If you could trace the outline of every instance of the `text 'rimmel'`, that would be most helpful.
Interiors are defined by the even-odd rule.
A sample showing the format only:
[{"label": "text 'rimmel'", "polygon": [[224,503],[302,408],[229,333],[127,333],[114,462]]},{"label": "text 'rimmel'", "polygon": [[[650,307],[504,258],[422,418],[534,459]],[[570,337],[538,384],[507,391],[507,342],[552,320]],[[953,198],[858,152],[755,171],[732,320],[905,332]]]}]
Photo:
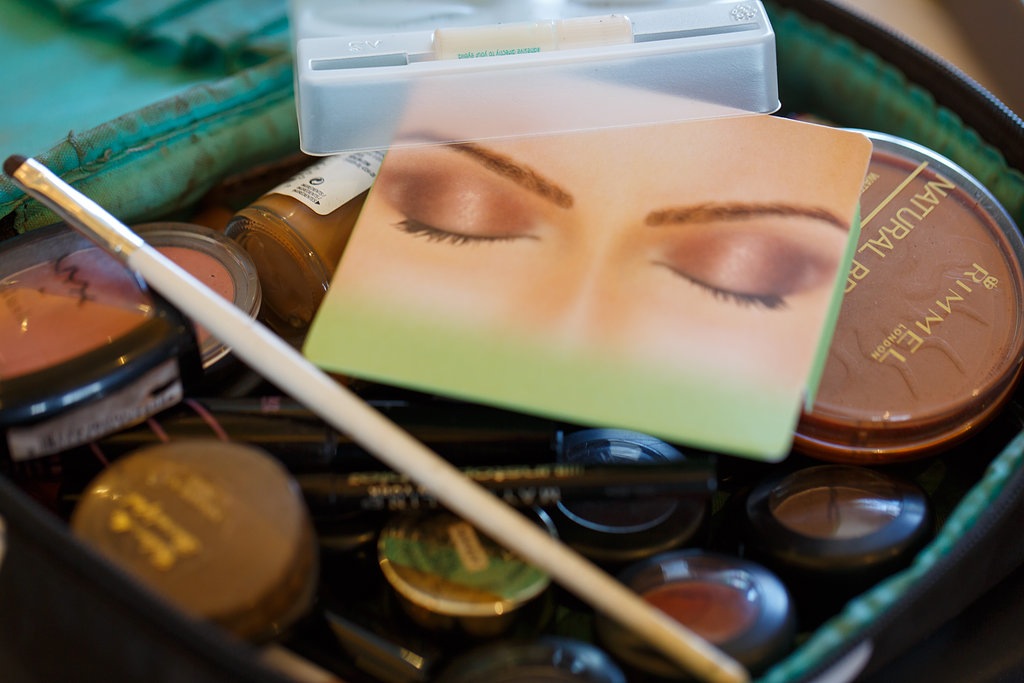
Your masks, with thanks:
[{"label": "text 'rimmel'", "polygon": [[972,271],[967,271],[936,299],[934,307],[929,309],[923,317],[910,323],[899,323],[871,353],[871,357],[880,363],[890,360],[906,363],[909,355],[916,353],[930,336],[936,333],[936,329],[965,302],[967,298],[978,291],[993,290],[998,287],[998,279],[990,275],[988,270],[975,263]]}]

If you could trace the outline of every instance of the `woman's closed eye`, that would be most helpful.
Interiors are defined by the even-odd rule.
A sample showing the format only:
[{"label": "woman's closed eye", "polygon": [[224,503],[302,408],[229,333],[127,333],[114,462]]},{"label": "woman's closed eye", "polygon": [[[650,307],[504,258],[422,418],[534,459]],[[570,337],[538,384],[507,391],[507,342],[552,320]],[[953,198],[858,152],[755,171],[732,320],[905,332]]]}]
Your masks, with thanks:
[{"label": "woman's closed eye", "polygon": [[400,231],[416,237],[422,238],[430,242],[445,243],[458,246],[459,245],[502,242],[507,242],[517,240],[524,240],[539,239],[536,235],[519,232],[495,232],[489,231],[483,234],[477,234],[460,230],[451,230],[439,227],[408,217],[393,225]]},{"label": "woman's closed eye", "polygon": [[506,242],[523,239],[537,239],[543,215],[549,203],[534,190],[525,188],[484,166],[472,156],[453,153],[450,149],[439,151],[408,151],[392,159],[392,163],[377,181],[377,192],[400,218],[391,224],[402,233],[434,243],[459,246],[471,244]]},{"label": "woman's closed eye", "polygon": [[786,308],[788,298],[830,283],[833,279],[838,265],[833,251],[820,251],[795,235],[766,229],[753,224],[691,227],[681,229],[662,245],[651,261],[655,265],[696,286],[718,299],[746,307],[755,307],[773,311]]},{"label": "woman's closed eye", "polygon": [[743,307],[763,308],[769,310],[781,309],[786,307],[787,303],[783,296],[776,294],[763,294],[739,291],[714,285],[696,278],[684,272],[678,270],[667,264],[655,262],[669,269],[676,275],[704,290],[715,298],[730,302]]}]

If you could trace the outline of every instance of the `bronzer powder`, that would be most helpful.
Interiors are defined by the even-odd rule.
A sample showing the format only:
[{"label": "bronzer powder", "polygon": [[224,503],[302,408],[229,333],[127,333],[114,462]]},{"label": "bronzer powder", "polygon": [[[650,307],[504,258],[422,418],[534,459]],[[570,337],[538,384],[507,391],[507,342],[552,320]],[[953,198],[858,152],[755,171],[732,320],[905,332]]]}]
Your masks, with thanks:
[{"label": "bronzer powder", "polygon": [[1024,292],[1021,267],[1023,248],[1019,231],[1002,208],[973,178],[950,162],[917,145],[885,135],[870,133],[875,150],[861,197],[862,231],[850,272],[835,334],[813,409],[803,415],[797,430],[795,449],[828,460],[858,463],[888,462],[919,457],[951,446],[985,423],[1008,396],[1020,371],[1024,338],[1020,313]]}]

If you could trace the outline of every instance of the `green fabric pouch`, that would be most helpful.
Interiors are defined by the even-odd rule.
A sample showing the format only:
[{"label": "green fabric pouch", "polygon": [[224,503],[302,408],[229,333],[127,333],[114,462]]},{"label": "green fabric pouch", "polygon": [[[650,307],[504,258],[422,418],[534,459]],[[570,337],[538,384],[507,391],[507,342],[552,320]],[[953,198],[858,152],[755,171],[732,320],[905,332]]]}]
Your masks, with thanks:
[{"label": "green fabric pouch", "polygon": [[[25,5],[14,3],[25,25],[62,22],[127,53],[134,52],[159,65],[140,72],[144,80],[160,70],[165,96],[80,132],[57,135],[52,146],[13,150],[11,139],[0,138],[10,152],[32,154],[127,223],[182,213],[227,175],[295,153],[298,146],[284,0],[146,0],[51,0],[46,17],[26,17]],[[49,518],[0,477],[0,519],[7,518],[7,559],[0,567],[0,668],[23,672],[24,659],[48,659],[56,649],[72,655],[44,664],[48,679],[102,672],[104,680],[282,681],[256,662],[249,649],[224,639],[212,629],[186,620],[134,589],[77,547],[63,527]],[[777,36],[782,99],[785,110],[812,113],[845,126],[877,130],[914,140],[954,160],[982,181],[1020,224],[1024,224],[1024,123],[961,77],[897,38],[827,3],[810,0],[770,0],[767,4]],[[955,457],[938,459],[918,476],[943,506],[939,534],[909,568],[857,598],[840,614],[808,636],[794,652],[763,675],[764,682],[808,681],[829,672],[836,680],[850,680],[891,660],[964,608],[1024,562],[1024,544],[1018,534],[1024,515],[1024,426],[1014,401],[999,421],[1000,439],[968,441],[980,465],[968,475],[954,465]],[[5,179],[0,179],[0,238],[48,224],[55,218]],[[42,614],[31,600],[3,587],[48,580],[48,590],[75,597],[57,600]],[[132,635],[131,647],[111,648],[111,634]],[[76,88],[76,97],[103,99],[106,93]],[[67,118],[74,122],[77,101],[67,101]],[[16,36],[20,25],[8,23],[0,31]],[[29,634],[47,633],[38,645]]]},{"label": "green fabric pouch", "polygon": [[[0,151],[34,156],[125,221],[136,222],[169,215],[191,205],[224,176],[295,151],[298,145],[285,7],[281,0],[234,2],[56,2],[51,14],[28,10],[17,0],[8,0],[7,20],[0,29],[0,54],[6,54],[7,74],[26,73],[31,78],[42,78],[37,62],[45,63],[45,88],[29,88],[21,102],[0,114]],[[0,181],[0,233],[22,232],[53,221],[53,215],[25,199],[7,178]],[[97,125],[80,130],[83,121],[95,121]],[[33,117],[40,119],[39,133],[33,127]]]}]

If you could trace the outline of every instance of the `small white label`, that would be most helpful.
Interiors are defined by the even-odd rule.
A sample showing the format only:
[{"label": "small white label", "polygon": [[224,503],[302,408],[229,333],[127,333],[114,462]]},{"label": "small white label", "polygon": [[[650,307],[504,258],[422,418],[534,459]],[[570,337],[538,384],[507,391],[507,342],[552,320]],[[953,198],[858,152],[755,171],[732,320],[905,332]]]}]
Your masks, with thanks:
[{"label": "small white label", "polygon": [[295,198],[319,214],[326,215],[331,213],[368,189],[375,178],[384,157],[384,151],[369,151],[329,156],[317,162],[279,186],[270,192]]},{"label": "small white label", "polygon": [[138,423],[153,414],[180,402],[184,395],[176,359],[170,359],[147,373],[137,381],[98,401],[89,403],[32,426],[10,428],[7,435],[10,457],[17,462],[54,454],[89,442],[130,425]]}]

